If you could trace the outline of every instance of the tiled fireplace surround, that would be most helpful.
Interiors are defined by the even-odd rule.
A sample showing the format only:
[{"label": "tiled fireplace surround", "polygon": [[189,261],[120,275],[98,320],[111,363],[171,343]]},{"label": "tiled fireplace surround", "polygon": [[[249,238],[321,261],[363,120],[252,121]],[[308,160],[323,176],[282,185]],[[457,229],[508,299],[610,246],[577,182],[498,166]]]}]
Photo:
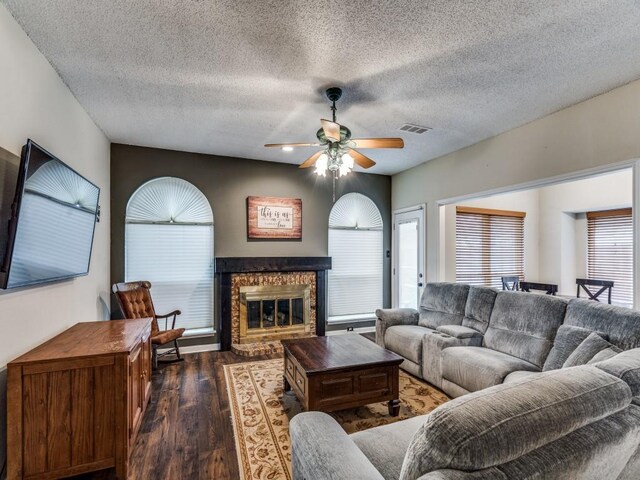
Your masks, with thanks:
[{"label": "tiled fireplace surround", "polygon": [[222,257],[216,259],[217,295],[220,307],[218,311],[218,325],[220,325],[221,350],[231,350],[242,355],[250,356],[280,351],[281,347],[279,341],[262,341],[240,345],[240,288],[245,286],[310,285],[310,334],[324,335],[327,315],[326,306],[327,270],[331,268],[331,257]]}]

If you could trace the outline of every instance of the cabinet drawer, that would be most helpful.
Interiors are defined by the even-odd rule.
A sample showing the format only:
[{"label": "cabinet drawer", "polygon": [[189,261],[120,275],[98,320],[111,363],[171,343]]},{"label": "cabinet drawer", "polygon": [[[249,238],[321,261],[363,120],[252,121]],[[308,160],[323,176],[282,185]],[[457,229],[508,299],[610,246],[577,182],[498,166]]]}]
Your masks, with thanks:
[{"label": "cabinet drawer", "polygon": [[303,394],[305,393],[305,381],[306,379],[303,372],[299,369],[296,369],[295,380],[295,384],[299,391]]},{"label": "cabinet drawer", "polygon": [[285,358],[285,371],[288,376],[291,380],[295,381],[295,371],[296,369],[294,365],[288,356],[286,357]]}]

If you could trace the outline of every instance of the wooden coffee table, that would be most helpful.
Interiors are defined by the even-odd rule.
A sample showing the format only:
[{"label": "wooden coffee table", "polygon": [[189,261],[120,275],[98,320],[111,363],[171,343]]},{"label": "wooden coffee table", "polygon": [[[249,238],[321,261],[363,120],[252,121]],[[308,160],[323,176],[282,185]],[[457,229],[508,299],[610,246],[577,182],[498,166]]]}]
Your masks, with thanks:
[{"label": "wooden coffee table", "polygon": [[282,340],[285,356],[284,391],[293,390],[301,402],[305,410],[330,411],[356,407],[378,402],[388,401],[389,415],[398,416],[400,407],[399,394],[399,365],[405,359],[356,334]]}]

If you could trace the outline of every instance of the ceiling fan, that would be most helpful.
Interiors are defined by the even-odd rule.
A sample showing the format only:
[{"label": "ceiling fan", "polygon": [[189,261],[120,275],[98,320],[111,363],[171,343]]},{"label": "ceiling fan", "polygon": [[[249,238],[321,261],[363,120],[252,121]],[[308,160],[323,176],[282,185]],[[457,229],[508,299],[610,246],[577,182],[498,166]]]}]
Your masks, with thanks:
[{"label": "ceiling fan", "polygon": [[265,147],[278,147],[284,150],[290,150],[296,147],[324,147],[324,149],[317,152],[301,164],[299,168],[308,168],[315,164],[315,173],[322,176],[326,175],[327,170],[332,173],[334,178],[348,174],[356,164],[366,169],[375,165],[374,161],[358,151],[356,148],[368,149],[375,148],[404,148],[403,138],[372,138],[352,139],[350,129],[336,122],[336,101],[342,97],[342,90],[336,86],[326,89],[326,95],[332,103],[332,121],[321,119],[321,127],[316,134],[318,143],[300,143],[266,144]]}]

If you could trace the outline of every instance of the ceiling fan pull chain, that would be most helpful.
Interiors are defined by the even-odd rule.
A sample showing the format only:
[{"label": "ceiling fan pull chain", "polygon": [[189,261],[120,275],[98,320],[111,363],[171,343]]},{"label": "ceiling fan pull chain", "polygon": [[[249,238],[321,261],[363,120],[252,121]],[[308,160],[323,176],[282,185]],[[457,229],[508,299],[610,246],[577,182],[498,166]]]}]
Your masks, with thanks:
[{"label": "ceiling fan pull chain", "polygon": [[337,171],[334,171],[333,174],[333,203],[335,203],[336,199],[336,187]]}]

